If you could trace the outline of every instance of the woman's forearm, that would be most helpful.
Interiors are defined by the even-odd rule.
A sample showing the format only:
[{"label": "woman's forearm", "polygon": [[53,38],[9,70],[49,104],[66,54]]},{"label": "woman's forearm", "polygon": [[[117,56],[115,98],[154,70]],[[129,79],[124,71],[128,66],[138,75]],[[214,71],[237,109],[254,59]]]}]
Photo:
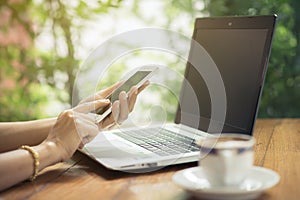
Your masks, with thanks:
[{"label": "woman's forearm", "polygon": [[[29,151],[22,149],[18,149],[16,150],[0,154],[0,191],[18,183],[29,178],[29,177],[33,175],[34,169],[34,159]],[[32,147],[39,155],[39,160],[38,158],[39,164],[38,171],[40,171],[48,166],[52,165],[61,161],[60,151],[56,145],[52,142],[44,142],[36,146]]]},{"label": "woman's forearm", "polygon": [[17,149],[18,148],[22,145],[26,144],[27,145],[35,145],[39,144],[44,140],[47,138],[49,132],[55,123],[56,119],[57,118],[48,118],[50,119],[45,119],[32,121],[20,122],[8,122],[0,123],[0,152],[4,152]]}]

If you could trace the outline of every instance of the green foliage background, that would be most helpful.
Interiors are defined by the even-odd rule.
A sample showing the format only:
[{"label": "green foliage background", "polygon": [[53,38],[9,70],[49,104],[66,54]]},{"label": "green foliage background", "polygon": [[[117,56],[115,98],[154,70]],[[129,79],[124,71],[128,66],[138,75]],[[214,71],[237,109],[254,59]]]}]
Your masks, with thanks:
[{"label": "green foliage background", "polygon": [[[95,16],[108,15],[114,10],[119,10],[130,0],[114,0],[100,1],[96,0],[87,2],[79,0],[70,2],[63,0],[22,0],[14,1],[0,1],[0,121],[11,121],[37,119],[50,116],[46,111],[50,104],[59,103],[62,109],[71,106],[73,91],[77,90],[74,86],[75,77],[81,61],[76,55],[77,51],[81,46],[78,40],[82,35],[87,23],[93,20]],[[186,33],[183,27],[177,24],[179,16],[184,18],[191,31],[195,18],[201,16],[250,15],[265,15],[277,13],[278,19],[265,85],[259,111],[259,117],[299,117],[300,105],[300,12],[300,0],[249,0],[245,1],[235,0],[169,0],[163,1],[164,7],[163,13],[155,13],[149,18],[144,17],[141,5],[148,0],[132,0],[133,4],[128,12],[149,25],[158,24],[163,28]],[[125,71],[126,65],[118,62],[107,74],[109,78],[103,79],[102,87],[108,86],[120,78],[114,74],[121,74]],[[174,105],[176,100],[170,93],[153,86],[150,90],[157,95],[163,105]],[[37,49],[38,38],[50,24],[50,29],[46,31],[51,40],[51,47],[47,50]],[[174,116],[176,106],[170,108],[167,112],[167,117],[170,121]],[[184,70],[179,66],[173,61],[168,63],[181,74]],[[106,32],[106,27],[101,28]]]},{"label": "green foliage background", "polygon": [[[110,8],[118,8],[120,0],[98,1],[94,1],[92,5],[82,1],[47,0],[35,1],[36,0],[0,1],[0,30],[2,41],[0,44],[0,50],[1,54],[0,61],[0,121],[12,121],[36,119],[49,116],[44,112],[53,101],[61,102],[64,108],[70,107],[72,100],[72,93],[78,88],[74,88],[74,82],[79,66],[80,60],[76,59],[75,51],[80,45],[76,40],[81,36],[81,32],[85,27],[85,23],[92,19],[96,15],[108,12]],[[45,31],[48,37],[53,42],[50,49],[46,51],[37,49],[36,39]],[[44,28],[50,24],[51,30],[44,30]]]}]

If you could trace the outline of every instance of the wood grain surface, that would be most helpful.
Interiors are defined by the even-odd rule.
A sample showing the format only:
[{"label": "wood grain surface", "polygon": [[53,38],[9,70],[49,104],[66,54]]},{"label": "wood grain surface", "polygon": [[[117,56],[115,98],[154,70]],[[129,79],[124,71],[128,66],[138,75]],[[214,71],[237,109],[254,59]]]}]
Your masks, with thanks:
[{"label": "wood grain surface", "polygon": [[[55,200],[68,199],[126,199],[153,200],[157,199],[176,200],[191,200],[196,198],[177,186],[172,181],[172,175],[179,170],[196,166],[198,163],[191,163],[165,167],[159,170],[147,173],[128,173],[109,170],[77,151],[72,159],[62,163],[57,164],[42,171],[38,177],[34,182],[24,182],[17,185],[0,193],[0,199],[57,199]],[[259,199],[263,200],[284,199],[295,200],[300,198],[300,119],[259,119],[256,123],[254,134],[256,139],[255,152],[255,165],[272,169],[280,174],[281,178],[279,184],[265,192]]]}]

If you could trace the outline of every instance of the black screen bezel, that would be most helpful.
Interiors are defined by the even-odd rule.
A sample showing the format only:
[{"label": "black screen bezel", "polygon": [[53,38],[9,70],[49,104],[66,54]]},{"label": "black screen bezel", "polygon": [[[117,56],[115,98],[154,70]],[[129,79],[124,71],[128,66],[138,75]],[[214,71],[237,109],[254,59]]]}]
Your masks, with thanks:
[{"label": "black screen bezel", "polygon": [[[259,71],[260,80],[255,87],[258,87],[257,98],[255,104],[255,109],[251,115],[251,120],[249,129],[240,128],[233,125],[224,124],[222,132],[229,132],[233,133],[236,132],[245,134],[252,135],[255,122],[257,117],[258,107],[266,74],[267,66],[270,54],[273,35],[277,16],[275,15],[270,15],[266,16],[254,16],[232,17],[217,17],[197,18],[195,22],[195,26],[193,35],[192,39],[196,40],[197,34],[198,29],[267,29],[267,35],[262,57],[261,64],[260,73]],[[211,120],[201,116],[200,117],[200,122],[198,128],[199,130],[208,131],[202,127],[207,127]],[[180,123],[185,124],[185,123],[181,121],[181,113],[180,104],[179,102],[176,114],[175,123],[180,124]],[[191,67],[191,63],[187,63],[184,77],[188,80],[189,71]],[[183,97],[185,91],[181,90],[180,101]],[[193,50],[191,47],[190,52]],[[184,88],[184,85],[181,87]]]}]

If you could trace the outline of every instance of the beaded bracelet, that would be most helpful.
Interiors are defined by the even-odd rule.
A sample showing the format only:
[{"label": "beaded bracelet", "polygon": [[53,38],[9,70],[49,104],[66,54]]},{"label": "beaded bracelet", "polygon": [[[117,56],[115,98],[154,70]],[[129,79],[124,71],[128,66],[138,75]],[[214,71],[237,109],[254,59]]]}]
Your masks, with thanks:
[{"label": "beaded bracelet", "polygon": [[37,151],[33,148],[29,146],[25,145],[23,145],[19,148],[22,149],[27,150],[32,156],[34,160],[33,167],[34,167],[33,171],[33,175],[28,179],[31,181],[32,181],[37,178],[39,167],[39,155]]}]

